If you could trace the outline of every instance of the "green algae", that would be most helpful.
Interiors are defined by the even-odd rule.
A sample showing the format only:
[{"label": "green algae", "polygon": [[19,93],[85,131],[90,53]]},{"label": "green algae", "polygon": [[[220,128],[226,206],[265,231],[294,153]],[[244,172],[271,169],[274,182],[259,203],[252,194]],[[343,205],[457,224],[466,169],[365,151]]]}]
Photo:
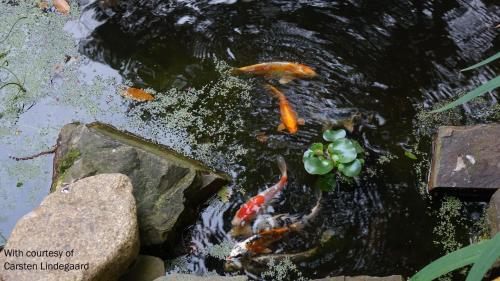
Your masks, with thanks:
[{"label": "green algae", "polygon": [[309,280],[304,277],[297,267],[291,260],[290,258],[286,258],[277,262],[271,258],[267,265],[268,270],[261,273],[261,277],[265,280],[281,281],[290,280],[304,281]]},{"label": "green algae", "polygon": [[58,164],[58,171],[57,171],[59,175],[63,175],[66,171],[68,169],[72,166],[77,159],[81,156],[81,152],[77,149],[70,149],[64,156],[60,161]]},{"label": "green algae", "polygon": [[442,247],[445,253],[449,253],[459,249],[463,247],[461,243],[457,241],[457,227],[461,226],[465,222],[461,215],[462,206],[462,202],[458,198],[449,196],[450,197],[445,197],[439,210],[438,215],[439,220],[439,224],[434,227],[433,233],[438,239],[433,243]]}]

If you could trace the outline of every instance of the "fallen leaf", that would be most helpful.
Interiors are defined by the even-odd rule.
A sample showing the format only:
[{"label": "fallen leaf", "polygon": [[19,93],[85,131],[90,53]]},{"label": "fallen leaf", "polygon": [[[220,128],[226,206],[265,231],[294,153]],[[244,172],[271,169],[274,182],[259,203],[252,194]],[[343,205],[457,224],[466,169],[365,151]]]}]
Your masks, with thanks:
[{"label": "fallen leaf", "polygon": [[132,99],[138,101],[150,101],[154,99],[154,97],[150,94],[141,89],[130,87],[125,90],[122,93],[124,97]]},{"label": "fallen leaf", "polygon": [[256,134],[256,138],[259,142],[264,143],[266,143],[268,139],[268,137],[269,136],[265,135],[265,133],[258,133]]},{"label": "fallen leaf", "polygon": [[58,10],[57,11],[63,14],[65,14],[69,13],[70,9],[70,7],[67,1],[65,0],[53,0],[52,2],[54,7]]},{"label": "fallen leaf", "polygon": [[404,154],[407,158],[409,158],[413,160],[417,160],[417,156],[411,152],[409,151],[405,151]]}]

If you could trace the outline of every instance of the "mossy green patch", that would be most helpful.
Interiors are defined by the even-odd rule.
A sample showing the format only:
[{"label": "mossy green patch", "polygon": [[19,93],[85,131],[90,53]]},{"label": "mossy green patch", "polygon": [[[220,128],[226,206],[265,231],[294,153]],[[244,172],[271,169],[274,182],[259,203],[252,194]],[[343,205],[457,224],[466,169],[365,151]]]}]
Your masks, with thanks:
[{"label": "mossy green patch", "polygon": [[66,170],[70,168],[77,159],[81,156],[81,152],[77,149],[71,149],[65,154],[58,164],[58,166],[57,171],[59,175],[63,175],[66,171]]}]

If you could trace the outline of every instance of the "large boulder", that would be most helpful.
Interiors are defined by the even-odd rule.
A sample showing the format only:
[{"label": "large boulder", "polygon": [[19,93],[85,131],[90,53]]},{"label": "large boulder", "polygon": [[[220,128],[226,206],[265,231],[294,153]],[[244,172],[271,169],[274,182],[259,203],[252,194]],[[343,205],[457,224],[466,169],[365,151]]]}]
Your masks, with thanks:
[{"label": "large boulder", "polygon": [[431,169],[429,179],[429,189],[444,189],[442,190],[454,189],[483,190],[494,191],[500,187],[500,177],[497,175],[500,168],[500,124],[489,124],[487,125],[463,126],[444,126],[440,127],[433,143],[433,153]]},{"label": "large boulder", "polygon": [[[75,280],[110,281],[115,280],[132,264],[139,252],[139,240],[135,201],[132,192],[131,182],[126,176],[119,174],[104,174],[80,180],[49,195],[43,200],[39,207],[19,220],[10,236],[0,259],[0,281],[40,281]],[[12,253],[16,250],[17,254],[6,258],[7,253]]]},{"label": "large boulder", "polygon": [[[63,126],[59,136],[54,161],[53,183],[52,191],[59,190],[66,184],[91,175],[106,173],[121,173],[127,175],[132,181],[134,196],[137,202],[137,207],[141,242],[142,246],[151,246],[168,243],[165,248],[172,248],[179,239],[179,235],[185,227],[192,223],[196,216],[198,207],[210,196],[231,180],[227,174],[218,173],[209,169],[199,162],[183,156],[163,146],[152,143],[126,132],[122,132],[108,125],[97,123],[87,125],[74,123]],[[148,247],[156,254],[166,254],[161,251],[161,247]]]}]

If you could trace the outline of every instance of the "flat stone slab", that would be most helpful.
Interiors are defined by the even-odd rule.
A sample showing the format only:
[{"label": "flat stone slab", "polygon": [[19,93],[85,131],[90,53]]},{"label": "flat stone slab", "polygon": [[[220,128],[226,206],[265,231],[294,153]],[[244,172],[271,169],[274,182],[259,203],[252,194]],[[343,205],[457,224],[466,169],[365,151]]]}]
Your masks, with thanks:
[{"label": "flat stone slab", "polygon": [[445,190],[452,189],[466,189],[489,190],[493,191],[500,188],[500,124],[490,124],[488,125],[462,126],[444,126],[440,127],[433,143],[433,151],[432,162],[428,185],[430,190],[439,189]]},{"label": "flat stone slab", "polygon": [[490,229],[490,237],[493,238],[499,231],[500,233],[500,190],[497,190],[490,199],[487,211],[487,218]]}]

